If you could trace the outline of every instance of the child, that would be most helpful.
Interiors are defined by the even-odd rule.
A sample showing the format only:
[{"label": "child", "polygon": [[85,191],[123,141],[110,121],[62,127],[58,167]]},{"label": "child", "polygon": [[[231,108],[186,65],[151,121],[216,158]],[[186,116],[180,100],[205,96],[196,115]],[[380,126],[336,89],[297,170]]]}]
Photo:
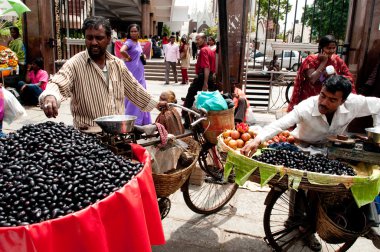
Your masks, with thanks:
[{"label": "child", "polygon": [[[178,135],[183,134],[185,130],[184,129],[181,119],[181,117],[177,110],[173,107],[169,107],[168,109],[163,109],[156,119],[156,123],[159,123],[163,125],[169,134]],[[164,91],[160,96],[160,101],[166,101],[169,103],[177,103],[176,97],[174,92],[169,90],[170,91]]]}]

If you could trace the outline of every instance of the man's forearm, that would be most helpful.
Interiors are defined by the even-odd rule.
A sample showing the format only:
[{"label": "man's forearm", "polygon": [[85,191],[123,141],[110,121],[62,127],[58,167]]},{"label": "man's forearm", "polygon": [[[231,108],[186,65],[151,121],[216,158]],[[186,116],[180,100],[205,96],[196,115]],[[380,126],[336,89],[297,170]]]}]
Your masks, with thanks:
[{"label": "man's forearm", "polygon": [[203,86],[202,90],[205,91],[209,90],[208,89],[208,81],[210,73],[210,69],[208,68],[204,68],[204,75]]},{"label": "man's forearm", "polygon": [[292,110],[292,111],[281,118],[273,122],[264,128],[263,131],[258,134],[258,138],[259,137],[261,141],[265,141],[271,138],[276,135],[282,131],[286,130],[291,127],[298,123],[300,121],[297,110]]}]

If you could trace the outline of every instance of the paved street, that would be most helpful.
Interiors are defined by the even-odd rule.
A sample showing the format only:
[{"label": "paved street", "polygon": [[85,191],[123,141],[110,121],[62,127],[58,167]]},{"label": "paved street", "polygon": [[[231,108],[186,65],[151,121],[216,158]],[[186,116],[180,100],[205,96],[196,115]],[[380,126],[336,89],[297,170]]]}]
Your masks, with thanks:
[{"label": "paved street", "polygon": [[[249,189],[240,188],[229,204],[217,214],[206,216],[196,214],[189,209],[184,202],[181,192],[178,191],[170,197],[172,203],[172,207],[170,213],[163,221],[163,225],[167,242],[166,245],[153,247],[153,251],[157,252],[161,251],[170,252],[187,251],[191,252],[204,251],[210,252],[217,251],[235,251],[239,252],[248,251],[270,251],[270,249],[265,243],[263,239],[264,235],[262,220],[265,207],[264,200],[267,194],[268,188],[262,189],[252,182],[246,185]],[[22,125],[32,123],[40,123],[48,120],[40,109],[36,107],[27,107],[28,116],[10,125],[5,124],[3,129],[7,132],[19,129]],[[178,100],[186,94],[188,86],[179,84],[165,85],[161,82],[149,81],[147,87],[149,92],[158,99],[159,95],[162,91],[170,89],[174,91],[177,95]],[[58,117],[52,121],[61,121],[67,124],[72,124],[72,118],[69,107],[69,100],[65,100],[62,104]],[[360,238],[349,251],[367,251],[365,252],[377,251],[370,241]],[[255,113],[258,123],[262,125],[274,120],[274,115],[265,113]],[[154,119],[158,114],[155,110],[151,115]]]}]

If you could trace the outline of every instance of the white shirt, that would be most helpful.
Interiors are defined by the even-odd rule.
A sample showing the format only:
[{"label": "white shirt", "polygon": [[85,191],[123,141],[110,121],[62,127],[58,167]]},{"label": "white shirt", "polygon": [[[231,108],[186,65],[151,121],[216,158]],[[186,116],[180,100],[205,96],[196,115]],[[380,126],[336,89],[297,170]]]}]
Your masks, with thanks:
[{"label": "white shirt", "polygon": [[326,116],[321,114],[318,109],[318,99],[319,95],[308,98],[300,103],[289,113],[283,117],[265,127],[258,137],[263,141],[267,140],[284,130],[285,130],[294,125],[298,125],[291,133],[294,137],[303,141],[311,143],[317,143],[326,141],[326,137],[344,133],[348,125],[354,118],[372,115],[380,115],[380,98],[372,97],[365,97],[360,95],[350,94],[344,103],[340,106],[338,108],[334,115],[330,125],[328,124]]},{"label": "white shirt", "polygon": [[195,41],[197,34],[198,33],[194,32],[190,34],[189,37],[193,42]]},{"label": "white shirt", "polygon": [[164,48],[165,60],[169,62],[177,62],[180,57],[179,48],[179,47],[176,43],[170,44],[172,43],[168,43]]}]

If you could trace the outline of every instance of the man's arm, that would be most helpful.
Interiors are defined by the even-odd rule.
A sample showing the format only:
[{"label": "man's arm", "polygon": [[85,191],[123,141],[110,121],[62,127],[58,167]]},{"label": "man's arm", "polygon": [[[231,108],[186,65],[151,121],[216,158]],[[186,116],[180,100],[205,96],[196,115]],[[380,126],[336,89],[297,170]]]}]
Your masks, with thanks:
[{"label": "man's arm", "polygon": [[27,83],[31,83],[30,73],[31,69],[31,65],[28,65],[27,68],[26,72],[25,81]]},{"label": "man's arm", "polygon": [[208,68],[204,68],[204,79],[203,84],[202,91],[207,91],[208,89],[208,80],[210,73],[210,69]]},{"label": "man's arm", "polygon": [[180,55],[179,48],[177,45],[176,56],[178,62],[180,59]]},{"label": "man's arm", "polygon": [[301,117],[299,114],[297,107],[295,107],[295,109],[281,118],[273,122],[267,126],[252,140],[245,145],[241,150],[241,154],[248,156],[251,156],[251,154],[254,154],[261,143],[271,138],[281,132],[293,126],[301,121]]},{"label": "man's arm", "polygon": [[60,106],[61,99],[64,97],[66,98],[70,97],[70,91],[72,83],[73,77],[71,62],[67,61],[69,62],[65,63],[58,73],[54,75],[52,79],[48,83],[46,87],[45,91],[43,91],[39,97],[39,102],[41,107],[44,111],[46,116],[50,118],[51,117],[56,117],[58,114],[58,109]]}]

